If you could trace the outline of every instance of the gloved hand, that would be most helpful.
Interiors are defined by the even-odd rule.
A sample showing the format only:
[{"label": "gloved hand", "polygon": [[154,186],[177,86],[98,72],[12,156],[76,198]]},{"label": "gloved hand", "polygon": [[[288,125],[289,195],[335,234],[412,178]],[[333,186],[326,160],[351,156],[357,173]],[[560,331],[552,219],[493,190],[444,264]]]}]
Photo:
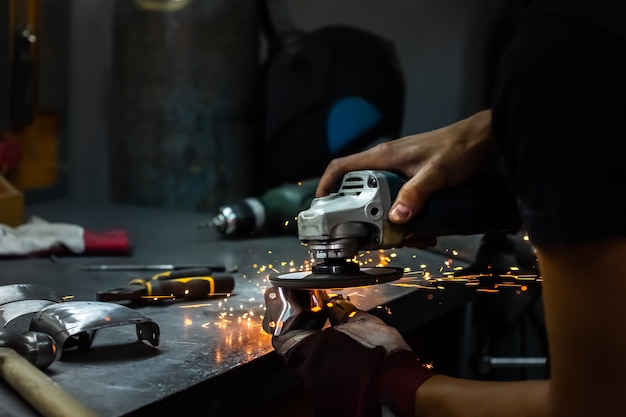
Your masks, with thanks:
[{"label": "gloved hand", "polygon": [[321,410],[342,417],[352,416],[359,417],[379,416],[383,405],[396,416],[407,417],[414,416],[416,389],[427,379],[436,373],[422,364],[396,329],[387,325],[381,319],[358,309],[356,314],[346,322],[320,330],[293,330],[272,339],[274,349],[286,359],[287,367],[304,382],[305,392]]}]

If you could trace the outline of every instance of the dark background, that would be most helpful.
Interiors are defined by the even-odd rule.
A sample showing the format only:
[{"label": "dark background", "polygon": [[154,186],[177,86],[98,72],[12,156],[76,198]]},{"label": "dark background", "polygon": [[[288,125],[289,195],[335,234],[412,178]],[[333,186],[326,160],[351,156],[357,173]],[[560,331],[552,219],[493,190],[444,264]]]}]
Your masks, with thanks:
[{"label": "dark background", "polygon": [[[403,134],[415,133],[439,127],[457,120],[485,107],[489,91],[488,79],[493,68],[493,59],[513,25],[518,0],[503,2],[499,0],[391,0],[383,2],[372,0],[288,0],[287,4],[294,24],[307,31],[331,24],[347,24],[369,30],[393,41],[399,54],[406,81],[406,96]],[[70,36],[68,124],[67,140],[69,175],[68,194],[73,198],[95,201],[108,201],[109,181],[107,151],[107,114],[110,83],[112,14],[114,2],[98,0],[71,1]]]}]

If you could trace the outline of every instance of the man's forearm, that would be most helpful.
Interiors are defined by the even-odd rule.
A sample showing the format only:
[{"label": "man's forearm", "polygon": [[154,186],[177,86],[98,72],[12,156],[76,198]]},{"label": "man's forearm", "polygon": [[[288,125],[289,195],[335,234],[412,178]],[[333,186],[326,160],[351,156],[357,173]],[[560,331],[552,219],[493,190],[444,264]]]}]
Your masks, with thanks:
[{"label": "man's forearm", "polygon": [[505,410],[507,417],[546,417],[547,409],[548,380],[515,381],[511,382],[479,381],[457,379],[442,375],[435,375],[423,383],[416,392],[416,417],[502,417]]}]

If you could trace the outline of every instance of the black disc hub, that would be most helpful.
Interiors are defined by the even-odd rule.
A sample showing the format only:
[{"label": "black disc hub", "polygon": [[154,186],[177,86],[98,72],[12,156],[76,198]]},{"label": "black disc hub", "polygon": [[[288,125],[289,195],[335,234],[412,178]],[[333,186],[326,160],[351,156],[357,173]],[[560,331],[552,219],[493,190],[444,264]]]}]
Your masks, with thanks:
[{"label": "black disc hub", "polygon": [[359,272],[360,268],[358,263],[349,261],[345,258],[330,258],[319,264],[313,265],[311,269],[313,274],[354,274]]}]

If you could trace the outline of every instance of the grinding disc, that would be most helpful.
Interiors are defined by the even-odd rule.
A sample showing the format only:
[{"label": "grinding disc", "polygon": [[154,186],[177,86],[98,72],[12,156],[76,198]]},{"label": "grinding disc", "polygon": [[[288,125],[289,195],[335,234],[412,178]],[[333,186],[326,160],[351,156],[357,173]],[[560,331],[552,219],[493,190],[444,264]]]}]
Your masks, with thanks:
[{"label": "grinding disc", "polygon": [[370,268],[362,268],[356,273],[329,274],[315,273],[307,271],[287,273],[274,276],[270,275],[269,280],[273,285],[285,288],[305,289],[309,290],[322,289],[337,289],[370,285],[393,281],[403,277],[403,269],[390,267],[372,267]]}]

